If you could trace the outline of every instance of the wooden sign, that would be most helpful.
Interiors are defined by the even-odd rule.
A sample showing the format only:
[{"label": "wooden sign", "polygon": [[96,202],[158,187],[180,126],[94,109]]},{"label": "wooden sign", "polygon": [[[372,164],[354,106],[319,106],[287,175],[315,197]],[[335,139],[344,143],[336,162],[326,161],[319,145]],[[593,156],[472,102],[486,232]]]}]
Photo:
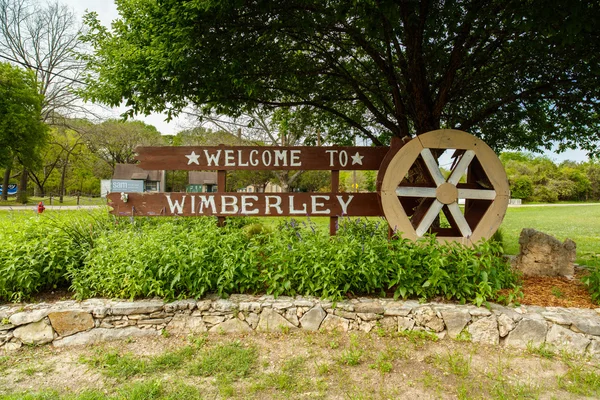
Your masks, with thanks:
[{"label": "wooden sign", "polygon": [[[404,237],[416,240],[427,233],[435,233],[438,240],[459,242],[470,245],[483,238],[490,238],[499,226],[507,209],[510,193],[506,175],[498,157],[483,141],[465,132],[453,130],[438,130],[426,133],[406,142],[394,141],[391,147],[263,147],[256,146],[168,147],[142,147],[137,149],[141,168],[149,170],[218,170],[218,193],[112,193],[108,196],[115,215],[194,216],[217,216],[222,224],[227,216],[245,215],[252,216],[330,216],[330,234],[336,234],[338,216],[385,216],[392,231],[397,231]],[[227,170],[331,170],[331,193],[225,193]],[[377,193],[338,193],[340,170],[378,170]],[[454,162],[448,177],[443,176],[432,148],[437,155],[442,150],[453,149]],[[440,220],[440,215],[444,216],[450,226],[442,227],[434,222]],[[464,207],[459,206],[459,201],[464,201]]]},{"label": "wooden sign", "polygon": [[299,217],[308,216],[378,216],[382,215],[377,193],[221,193],[200,193],[196,194],[186,193],[129,193],[126,204],[121,202],[121,193],[111,193],[107,196],[115,206],[113,213],[118,215],[209,216],[295,216]]},{"label": "wooden sign", "polygon": [[139,167],[148,170],[166,169],[171,170],[378,170],[381,163],[388,151],[389,147],[279,147],[257,146],[239,146],[227,147],[223,146],[201,147],[188,146],[190,147],[141,147],[137,148]]}]

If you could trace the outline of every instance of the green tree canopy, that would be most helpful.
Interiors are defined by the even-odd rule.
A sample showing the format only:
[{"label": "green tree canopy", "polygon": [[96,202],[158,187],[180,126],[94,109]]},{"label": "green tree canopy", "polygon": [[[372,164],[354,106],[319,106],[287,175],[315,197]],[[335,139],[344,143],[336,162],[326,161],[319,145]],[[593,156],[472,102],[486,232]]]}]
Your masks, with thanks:
[{"label": "green tree canopy", "polygon": [[522,148],[538,150],[559,141],[561,148],[579,146],[593,153],[600,153],[597,146],[600,109],[600,39],[597,23],[600,19],[600,3],[586,0],[458,0],[365,1],[289,0],[221,1],[216,0],[116,0],[121,17],[112,23],[112,31],[101,25],[94,13],[86,15],[90,33],[83,38],[96,51],[86,59],[90,68],[88,98],[116,106],[126,100],[130,114],[166,111],[174,115],[191,103],[205,112],[236,115],[241,112],[273,107],[303,109],[332,126],[354,127],[355,132],[371,139],[376,144],[384,143],[393,135],[400,137],[411,136],[442,127],[462,129],[478,135],[495,148]]},{"label": "green tree canopy", "polygon": [[0,63],[0,166],[9,167],[15,157],[24,167],[31,167],[37,165],[40,161],[40,152],[46,142],[47,134],[47,127],[42,123],[41,114],[43,96],[38,93],[36,80],[32,73],[6,63]]},{"label": "green tree canopy", "polygon": [[80,131],[84,142],[90,151],[106,162],[114,172],[115,164],[119,163],[132,164],[136,163],[135,156],[135,148],[139,146],[145,146],[164,145],[165,141],[158,130],[153,126],[140,121],[128,121],[124,122],[119,120],[110,119],[99,124],[87,126],[81,126]]}]

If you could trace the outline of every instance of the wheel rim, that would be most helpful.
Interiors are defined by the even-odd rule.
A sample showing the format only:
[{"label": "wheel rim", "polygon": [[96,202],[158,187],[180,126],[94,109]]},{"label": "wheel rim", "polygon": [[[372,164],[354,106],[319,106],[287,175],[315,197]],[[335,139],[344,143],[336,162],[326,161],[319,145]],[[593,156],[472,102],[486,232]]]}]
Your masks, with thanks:
[{"label": "wheel rim", "polygon": [[[509,198],[508,182],[502,164],[494,152],[481,140],[465,132],[454,130],[439,130],[426,133],[410,141],[395,154],[385,172],[380,192],[383,210],[391,228],[401,233],[403,237],[416,240],[428,232],[436,233],[439,240],[460,242],[469,245],[483,238],[489,238],[498,228],[506,211]],[[457,149],[457,157],[447,179],[442,174],[431,149]],[[429,176],[425,186],[413,185],[406,182],[406,175],[417,161]],[[447,218],[450,228],[432,228],[433,223],[441,212]],[[463,213],[458,203],[458,199],[465,199],[465,212]],[[461,183],[460,179],[467,173],[467,183]],[[415,199],[419,199],[418,206],[410,208]]]}]

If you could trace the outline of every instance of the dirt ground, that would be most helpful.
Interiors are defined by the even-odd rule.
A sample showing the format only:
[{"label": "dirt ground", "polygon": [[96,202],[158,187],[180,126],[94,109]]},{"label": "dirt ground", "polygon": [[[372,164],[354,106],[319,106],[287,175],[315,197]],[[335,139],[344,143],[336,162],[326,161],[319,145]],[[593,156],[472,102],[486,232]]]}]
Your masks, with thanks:
[{"label": "dirt ground", "polygon": [[[99,345],[59,349],[49,346],[24,348],[8,355],[0,356],[0,398],[20,398],[23,393],[40,394],[40,398],[89,398],[90,391],[100,398],[298,399],[302,398],[331,399],[535,399],[598,398],[600,394],[600,369],[597,361],[557,354],[544,349],[531,349],[527,351],[485,346],[447,339],[436,341],[433,337],[415,333],[403,335],[374,331],[370,333],[328,333],[284,332],[275,334],[219,335],[188,337],[163,337],[107,343]],[[134,389],[146,385],[154,385],[164,397],[136,396]]]}]

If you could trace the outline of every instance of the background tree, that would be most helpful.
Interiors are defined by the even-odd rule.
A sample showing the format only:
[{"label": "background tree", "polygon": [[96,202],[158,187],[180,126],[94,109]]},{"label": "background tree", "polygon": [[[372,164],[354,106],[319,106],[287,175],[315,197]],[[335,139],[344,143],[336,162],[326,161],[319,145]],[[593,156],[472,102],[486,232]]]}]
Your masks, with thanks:
[{"label": "background tree", "polygon": [[[2,187],[2,196],[5,201],[8,190],[8,180],[14,159],[25,168],[32,168],[40,163],[40,152],[46,140],[47,129],[41,120],[41,114],[42,96],[38,93],[36,81],[34,75],[22,69],[12,66],[7,63],[0,63],[0,166],[5,167],[5,175]],[[26,203],[26,180],[21,179],[18,201]]]},{"label": "background tree", "polygon": [[[0,0],[0,57],[34,72],[38,84],[37,88],[42,97],[42,120],[52,126],[69,120],[63,117],[85,112],[89,114],[90,110],[86,109],[74,91],[82,85],[80,78],[84,65],[77,57],[76,51],[81,49],[80,36],[84,27],[70,8],[57,2],[49,2],[43,5],[36,1],[28,0]],[[27,168],[21,170],[21,193],[25,194],[29,172]]]},{"label": "background tree", "polygon": [[129,121],[110,120],[94,125],[82,130],[83,139],[91,152],[95,154],[101,159],[108,164],[113,172],[116,163],[132,164],[136,163],[135,156],[135,148],[138,146],[146,146],[163,145],[166,143],[164,139],[155,127],[140,121]]},{"label": "background tree", "polygon": [[555,202],[559,200],[570,201],[600,200],[600,197],[594,189],[594,184],[597,180],[596,172],[597,162],[579,163],[571,161],[565,161],[557,165],[548,157],[519,152],[504,152],[500,157],[506,169],[512,197],[522,199],[526,201]]},{"label": "background tree", "polygon": [[469,0],[461,1],[433,0],[358,2],[325,2],[318,0],[259,0],[251,2],[205,2],[166,0],[160,2],[117,0],[121,18],[113,23],[110,32],[92,12],[85,17],[91,31],[83,38],[95,51],[86,58],[89,68],[87,98],[115,106],[127,100],[130,115],[160,111],[176,114],[191,103],[205,113],[236,115],[265,108],[295,107],[320,118],[326,125],[349,127],[378,145],[386,143],[390,136],[407,137],[442,127],[466,130],[479,136],[496,149],[523,147],[530,150],[550,147],[558,141],[561,149],[578,146],[598,154],[600,63],[600,32],[595,28],[600,17],[600,3],[583,0]]},{"label": "background tree", "polygon": [[[34,72],[37,80],[39,93],[43,95],[42,112],[43,120],[50,124],[66,122],[61,117],[90,111],[85,108],[74,91],[83,84],[79,79],[84,67],[83,63],[77,59],[76,51],[81,50],[82,44],[80,38],[84,26],[71,9],[57,2],[49,2],[42,6],[38,1],[24,0],[0,0],[0,56]],[[55,117],[61,118],[56,122]]]}]

